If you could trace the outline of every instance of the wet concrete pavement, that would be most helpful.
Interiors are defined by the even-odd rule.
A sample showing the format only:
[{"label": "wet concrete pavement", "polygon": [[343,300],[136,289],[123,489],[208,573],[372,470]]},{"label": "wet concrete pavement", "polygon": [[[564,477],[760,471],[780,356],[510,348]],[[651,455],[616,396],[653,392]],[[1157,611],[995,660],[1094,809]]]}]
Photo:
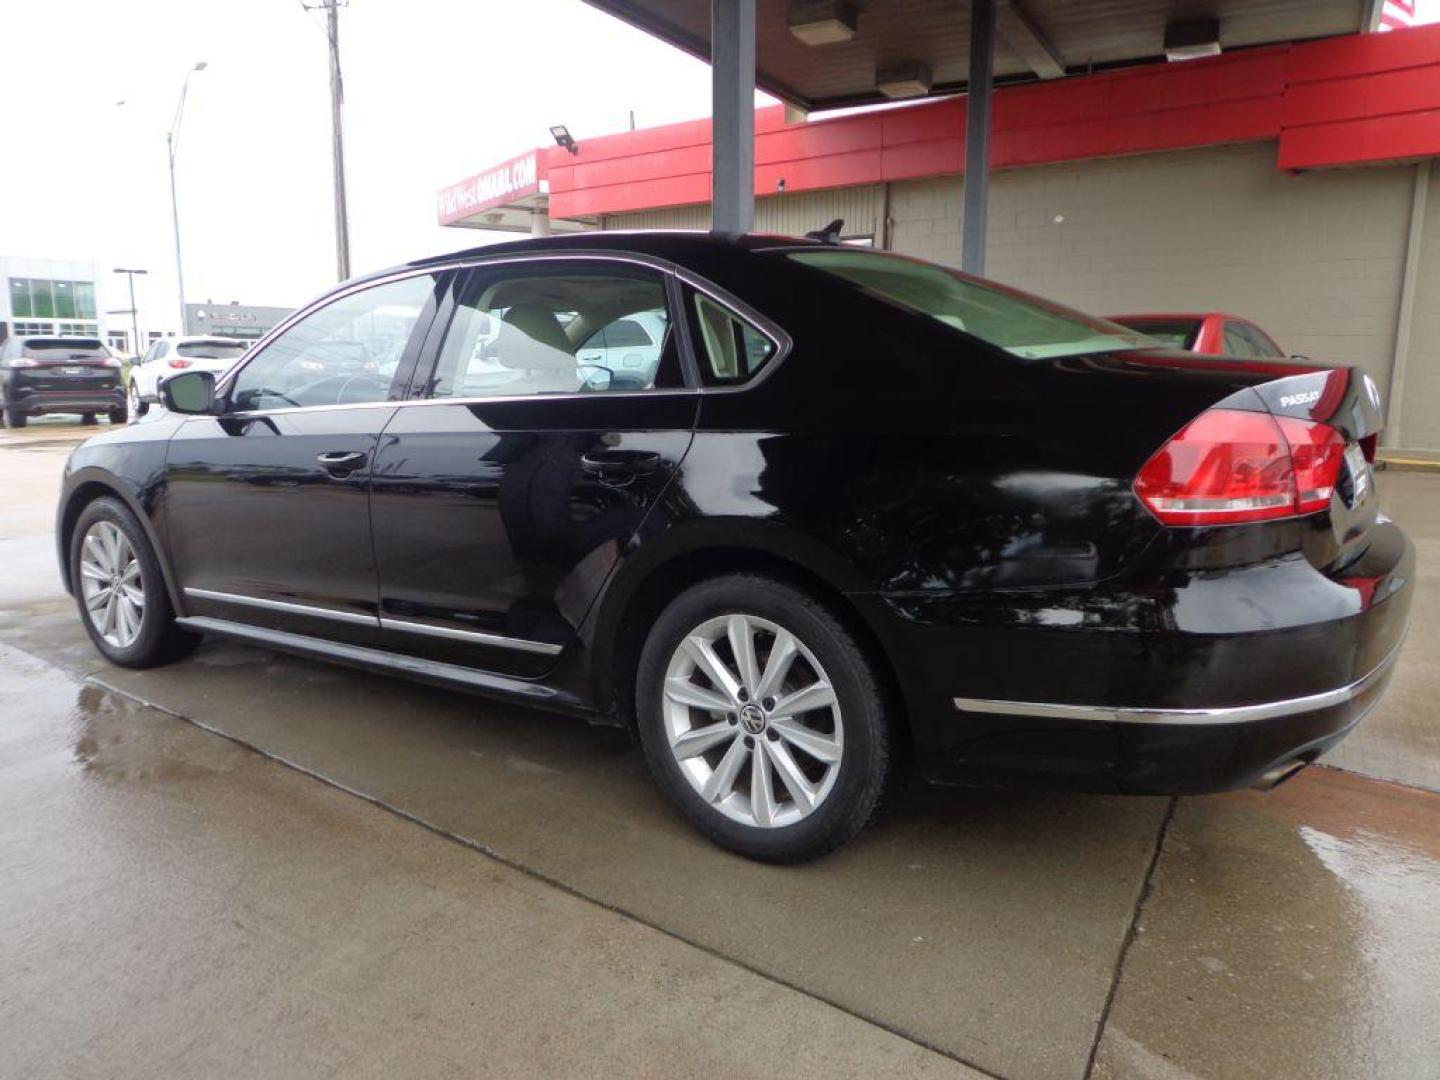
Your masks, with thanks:
[{"label": "wet concrete pavement", "polygon": [[[94,654],[54,573],[49,524],[62,448],[17,449],[0,435],[0,466],[45,506],[0,521],[0,860],[25,870],[0,880],[0,954],[13,942],[21,964],[0,960],[0,1031],[19,1032],[19,1072],[0,1054],[0,1075],[390,1072],[561,1073],[965,1073],[967,1065],[1001,1077],[1439,1076],[1440,794],[1315,768],[1272,793],[1175,800],[916,791],[851,847],[815,865],[786,870],[749,864],[706,845],[668,810],[622,737],[566,720],[220,642],[205,645],[193,661],[150,673],[112,669]],[[1425,572],[1440,559],[1440,477],[1393,473],[1381,479],[1401,520],[1421,542],[1422,589],[1413,636],[1390,698],[1358,735],[1346,767],[1440,777],[1440,745],[1427,757],[1440,681],[1423,656],[1440,628],[1440,587]]]}]

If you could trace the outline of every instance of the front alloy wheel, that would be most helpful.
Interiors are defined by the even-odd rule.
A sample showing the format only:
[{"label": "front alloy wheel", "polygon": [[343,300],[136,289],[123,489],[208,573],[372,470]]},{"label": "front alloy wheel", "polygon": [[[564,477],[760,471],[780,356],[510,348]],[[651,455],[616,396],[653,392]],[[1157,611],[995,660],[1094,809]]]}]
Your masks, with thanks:
[{"label": "front alloy wheel", "polygon": [[770,862],[797,862],[823,854],[853,837],[871,817],[890,778],[890,721],[876,657],[826,603],[788,582],[746,572],[701,581],[676,597],[655,621],[642,650],[636,680],[637,726],[650,768],[658,783],[698,829],[719,844],[749,857]]},{"label": "front alloy wheel", "polygon": [[187,655],[199,641],[198,636],[177,626],[160,563],[140,521],[118,497],[103,496],[85,505],[79,512],[70,539],[68,562],[71,588],[86,629],[97,649],[113,663],[132,668],[152,667]]},{"label": "front alloy wheel", "polygon": [[808,647],[785,628],[758,616],[734,613],[712,618],[692,629],[673,651],[665,678],[665,728],[671,754],[686,780],[701,797],[727,817],[750,827],[775,828],[794,824],[814,812],[832,792],[844,752],[844,726],[835,692],[822,665]]},{"label": "front alloy wheel", "polygon": [[116,524],[102,519],[91,525],[82,541],[79,563],[81,592],[86,615],[97,634],[108,644],[117,649],[129,649],[138,637],[143,623],[145,607],[145,593],[139,560],[128,539]]}]

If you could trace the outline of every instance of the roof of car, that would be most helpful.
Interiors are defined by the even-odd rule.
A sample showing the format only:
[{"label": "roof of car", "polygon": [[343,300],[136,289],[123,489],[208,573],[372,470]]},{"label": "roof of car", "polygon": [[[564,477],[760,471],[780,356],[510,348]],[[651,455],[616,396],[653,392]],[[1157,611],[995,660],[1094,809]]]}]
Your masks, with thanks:
[{"label": "roof of car", "polygon": [[1202,320],[1212,318],[1235,320],[1250,323],[1254,321],[1246,317],[1220,311],[1211,311],[1207,312],[1148,312],[1119,314],[1106,316],[1110,321],[1152,319],[1161,319],[1170,320],[1187,319]]},{"label": "roof of car", "polygon": [[404,269],[448,265],[478,258],[509,254],[601,250],[646,254],[677,261],[707,253],[766,250],[781,247],[815,247],[816,241],[787,236],[754,233],[728,234],[697,230],[661,230],[643,231],[606,230],[527,238],[455,251],[420,259],[373,274],[365,277],[381,277]]}]

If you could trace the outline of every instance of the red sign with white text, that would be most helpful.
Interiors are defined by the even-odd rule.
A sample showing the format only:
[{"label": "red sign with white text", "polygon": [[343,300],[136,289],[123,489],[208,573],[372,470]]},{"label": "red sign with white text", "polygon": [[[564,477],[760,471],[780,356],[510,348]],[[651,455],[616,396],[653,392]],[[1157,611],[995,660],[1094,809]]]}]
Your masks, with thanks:
[{"label": "red sign with white text", "polygon": [[480,212],[507,204],[517,199],[540,193],[539,151],[530,152],[441,190],[437,196],[437,212],[439,225],[447,225]]}]

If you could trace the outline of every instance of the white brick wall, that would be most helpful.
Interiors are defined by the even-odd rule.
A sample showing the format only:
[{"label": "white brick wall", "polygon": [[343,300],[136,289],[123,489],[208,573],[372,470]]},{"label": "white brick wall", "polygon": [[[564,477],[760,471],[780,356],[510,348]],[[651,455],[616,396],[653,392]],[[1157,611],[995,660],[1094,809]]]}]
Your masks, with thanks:
[{"label": "white brick wall", "polygon": [[1440,451],[1440,169],[1432,165],[1431,183],[1427,195],[1427,207],[1416,288],[1400,435],[1403,446]]}]

